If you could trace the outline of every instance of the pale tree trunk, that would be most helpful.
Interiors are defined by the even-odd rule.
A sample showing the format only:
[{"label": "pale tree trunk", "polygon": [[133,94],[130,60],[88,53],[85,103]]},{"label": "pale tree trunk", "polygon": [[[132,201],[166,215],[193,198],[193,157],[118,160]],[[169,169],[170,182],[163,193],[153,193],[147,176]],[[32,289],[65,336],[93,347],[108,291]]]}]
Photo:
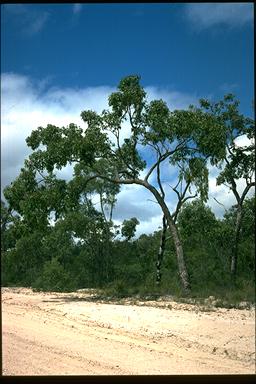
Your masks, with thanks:
[{"label": "pale tree trunk", "polygon": [[178,265],[179,273],[184,291],[189,294],[190,288],[190,287],[188,275],[185,263],[182,244],[180,239],[178,233],[177,229],[175,225],[172,221],[171,215],[169,213],[169,217],[167,217],[168,226],[169,226],[175,246]]},{"label": "pale tree trunk", "polygon": [[237,210],[236,221],[235,232],[233,248],[231,263],[231,275],[233,279],[235,279],[237,272],[237,268],[238,252],[238,248],[240,232],[241,228],[242,218],[242,207],[239,203]]},{"label": "pale tree trunk", "polygon": [[[166,235],[166,231],[167,227],[166,220],[165,216],[163,216],[163,229],[161,234],[160,245],[158,255],[157,264],[157,276],[156,281],[157,285],[159,285],[161,281],[161,277],[162,275],[160,271],[164,254],[165,249]],[[174,189],[174,190],[178,195],[179,200],[177,205],[176,210],[171,216],[172,221],[173,225],[175,228],[176,238],[178,235],[178,231],[176,226],[176,222],[177,216],[183,203],[190,198],[195,197],[196,195],[185,197],[186,192],[189,186],[189,182],[185,189],[182,194],[182,195],[179,194],[175,188]],[[161,194],[162,199],[164,200],[165,196],[160,180],[160,176],[158,181],[162,193]],[[180,241],[179,242],[180,244],[179,249],[181,246],[182,250],[182,254],[183,252],[183,248]],[[158,174],[159,176],[159,172],[158,170]]]},{"label": "pale tree trunk", "polygon": [[104,194],[100,193],[100,200],[101,212],[103,216],[104,222],[104,242],[104,250],[103,255],[104,255],[103,259],[105,268],[105,273],[106,281],[109,282],[110,278],[110,268],[111,264],[110,255],[110,241],[109,224],[112,218],[112,215],[113,207],[111,204],[110,218],[109,220],[107,219],[104,208],[103,199],[103,195]]},{"label": "pale tree trunk", "polygon": [[177,260],[179,273],[183,289],[185,293],[190,293],[190,286],[189,279],[184,258],[183,249],[181,241],[175,224],[173,220],[169,210],[163,198],[156,189],[156,188],[151,185],[147,182],[137,180],[137,184],[144,185],[154,195],[162,210],[165,217],[174,242],[176,253]]},{"label": "pale tree trunk", "polygon": [[[239,194],[237,190],[237,186],[235,181],[232,177],[231,180],[231,189],[237,201],[237,209],[236,218],[235,231],[233,245],[232,249],[231,266],[231,276],[233,280],[234,281],[235,281],[237,273],[238,248],[240,234],[242,221],[242,208],[244,200],[246,196],[250,189],[250,188],[255,187],[255,182],[251,180],[250,176],[246,181],[246,186],[241,196]],[[228,164],[229,164],[227,160],[226,158],[227,165]]]},{"label": "pale tree trunk", "polygon": [[158,252],[156,265],[157,269],[156,274],[156,281],[157,285],[159,285],[161,281],[161,275],[162,277],[161,270],[162,262],[165,249],[165,247],[167,226],[166,220],[164,215],[162,219],[163,227],[161,235],[159,250]]},{"label": "pale tree trunk", "polygon": [[185,263],[182,244],[179,237],[178,232],[170,212],[163,198],[160,194],[155,187],[148,183],[146,177],[144,180],[138,179],[128,179],[124,180],[116,179],[109,179],[108,177],[101,175],[95,175],[90,178],[86,181],[88,182],[93,179],[99,177],[117,184],[135,184],[143,186],[147,189],[153,194],[161,208],[164,216],[165,216],[171,235],[173,239],[176,252],[177,261],[179,273],[181,281],[182,287],[185,293],[190,293],[190,286],[189,279]]}]

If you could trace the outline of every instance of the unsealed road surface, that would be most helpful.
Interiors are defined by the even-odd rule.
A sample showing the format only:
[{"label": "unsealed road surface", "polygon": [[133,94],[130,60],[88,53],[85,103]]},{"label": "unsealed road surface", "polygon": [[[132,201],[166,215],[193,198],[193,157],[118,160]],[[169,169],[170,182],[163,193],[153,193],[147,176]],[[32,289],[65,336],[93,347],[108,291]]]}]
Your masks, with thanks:
[{"label": "unsealed road surface", "polygon": [[90,292],[62,293],[36,293],[24,288],[2,288],[2,329],[3,375],[140,375],[163,374],[167,375],[180,374],[255,374],[255,309],[247,310],[213,308],[207,312],[194,305],[176,303],[171,301],[143,302],[133,305],[127,300],[121,304],[105,303],[95,300]]}]

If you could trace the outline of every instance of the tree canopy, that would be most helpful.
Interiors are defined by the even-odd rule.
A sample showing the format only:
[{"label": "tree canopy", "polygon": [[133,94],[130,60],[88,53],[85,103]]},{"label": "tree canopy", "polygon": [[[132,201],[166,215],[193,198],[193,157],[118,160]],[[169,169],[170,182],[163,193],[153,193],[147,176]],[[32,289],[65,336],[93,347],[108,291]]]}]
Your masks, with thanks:
[{"label": "tree canopy", "polygon": [[[89,110],[81,111],[81,117],[84,124],[83,128],[72,123],[65,127],[59,127],[50,124],[32,131],[31,135],[26,139],[27,145],[34,151],[25,161],[20,174],[4,192],[9,205],[22,217],[22,224],[31,230],[47,234],[51,220],[73,222],[78,236],[85,239],[92,224],[91,220],[83,222],[82,216],[76,218],[81,223],[80,227],[75,225],[74,218],[84,210],[84,217],[97,217],[92,208],[90,195],[97,192],[100,196],[101,214],[95,222],[94,233],[105,233],[104,242],[108,255],[106,259],[107,268],[110,274],[110,245],[114,235],[111,233],[113,208],[121,185],[128,184],[136,184],[150,191],[158,204],[166,221],[174,246],[180,280],[184,291],[188,292],[190,288],[190,280],[183,248],[183,241],[177,221],[178,216],[188,197],[187,193],[194,188],[196,196],[205,202],[208,197],[208,163],[219,166],[226,164],[218,178],[218,183],[228,183],[236,196],[235,179],[242,177],[246,180],[248,190],[253,185],[254,153],[252,146],[245,149],[236,146],[235,138],[242,134],[253,139],[253,121],[238,113],[238,103],[232,95],[225,96],[223,100],[213,103],[202,99],[198,106],[190,106],[185,110],[171,110],[163,100],[155,100],[148,102],[146,93],[140,82],[139,76],[133,75],[121,80],[116,91],[108,97],[109,109],[99,113]],[[165,163],[176,171],[178,183],[172,186],[178,198],[176,209],[172,213],[166,202],[161,175],[161,168]],[[72,179],[67,181],[57,177],[56,171],[61,169],[70,163],[75,167]],[[138,223],[133,219],[124,223],[122,233],[127,239],[131,239]],[[100,242],[96,242],[98,249],[93,251],[101,257],[104,247]],[[107,207],[109,215],[105,215]],[[246,193],[240,198],[245,199]]]}]

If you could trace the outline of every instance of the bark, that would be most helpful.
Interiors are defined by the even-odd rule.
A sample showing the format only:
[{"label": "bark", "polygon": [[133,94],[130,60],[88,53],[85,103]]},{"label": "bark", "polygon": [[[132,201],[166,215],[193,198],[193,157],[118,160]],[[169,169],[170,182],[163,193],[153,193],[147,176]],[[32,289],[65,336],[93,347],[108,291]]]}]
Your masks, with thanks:
[{"label": "bark", "polygon": [[[239,240],[242,221],[242,208],[244,200],[246,196],[250,189],[251,188],[255,186],[255,182],[250,180],[251,181],[246,180],[247,185],[246,186],[241,196],[239,196],[239,194],[237,190],[237,186],[235,181],[234,178],[231,178],[231,189],[237,201],[237,209],[236,222],[235,229],[234,242],[232,251],[231,266],[231,276],[235,282],[237,271],[238,249]],[[225,159],[228,165],[229,163],[227,159],[226,159]]]},{"label": "bark", "polygon": [[180,277],[183,289],[185,293],[190,293],[190,286],[189,279],[184,258],[183,249],[181,241],[176,227],[169,210],[164,200],[156,189],[155,187],[154,187],[144,180],[139,180],[137,183],[142,185],[152,192],[160,206],[166,219],[172,238],[173,238],[176,251],[177,260],[179,272]]},{"label": "bark", "polygon": [[[123,180],[118,178],[114,179],[109,178],[109,177],[98,174],[88,178],[87,182],[98,177],[107,180],[116,184],[135,184],[143,186],[151,192],[154,196],[159,204],[166,219],[172,238],[173,238],[176,251],[177,260],[179,272],[180,277],[182,286],[185,293],[190,293],[190,286],[189,279],[185,263],[182,244],[179,238],[178,232],[172,217],[168,208],[163,198],[160,194],[155,187],[148,183],[147,178],[143,180],[138,178],[126,179]],[[149,176],[150,172],[146,175]],[[151,170],[154,168],[152,166]]]},{"label": "bark", "polygon": [[169,217],[167,217],[167,221],[173,238],[176,251],[178,266],[180,276],[183,288],[186,293],[190,293],[190,285],[188,275],[184,258],[183,249],[181,241],[180,241],[177,229],[175,225],[172,221],[172,220],[172,219],[169,213]]},{"label": "bark", "polygon": [[165,217],[164,215],[162,220],[163,224],[163,227],[161,235],[160,245],[158,253],[156,265],[157,269],[156,274],[156,283],[159,285],[161,281],[161,275],[162,277],[161,270],[162,262],[165,249],[166,236],[167,226]]},{"label": "bark", "polygon": [[233,249],[231,263],[231,276],[235,279],[237,273],[237,269],[238,251],[238,247],[240,234],[242,219],[242,206],[238,204],[236,220],[235,232]]},{"label": "bark", "polygon": [[[101,191],[100,194],[100,200],[101,212],[103,216],[104,222],[104,230],[103,234],[104,246],[104,250],[103,254],[104,256],[102,260],[104,261],[105,271],[105,279],[108,283],[109,282],[110,268],[111,263],[110,258],[110,233],[109,224],[110,220],[108,221],[105,213],[103,201],[103,196]],[[111,216],[113,208],[111,205]]]}]

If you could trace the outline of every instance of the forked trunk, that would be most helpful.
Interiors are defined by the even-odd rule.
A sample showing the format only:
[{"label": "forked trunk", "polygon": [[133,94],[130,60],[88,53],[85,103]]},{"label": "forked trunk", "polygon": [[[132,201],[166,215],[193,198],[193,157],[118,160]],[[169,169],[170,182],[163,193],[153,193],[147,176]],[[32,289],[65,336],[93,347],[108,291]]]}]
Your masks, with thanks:
[{"label": "forked trunk", "polygon": [[179,272],[183,288],[186,293],[190,293],[190,285],[187,270],[185,263],[182,244],[180,239],[178,233],[176,226],[173,222],[170,213],[168,218],[167,216],[168,227],[169,226],[174,243],[175,246],[178,265]]},{"label": "forked trunk", "polygon": [[[185,293],[190,293],[190,288],[189,279],[185,263],[182,244],[179,238],[178,232],[169,210],[163,198],[160,194],[155,187],[148,183],[146,179],[143,180],[139,179],[120,180],[118,179],[114,181],[110,179],[110,181],[119,184],[135,184],[144,186],[147,189],[153,194],[160,206],[165,217],[173,239],[176,251],[177,260],[178,266],[182,287]],[[101,178],[109,180],[107,179],[109,178],[101,176]],[[95,178],[95,176],[92,177]]]},{"label": "forked trunk", "polygon": [[179,272],[180,277],[183,289],[185,293],[190,293],[190,286],[189,279],[185,263],[182,244],[180,240],[178,232],[175,224],[172,218],[168,208],[164,200],[156,189],[156,188],[151,185],[147,182],[143,181],[137,184],[144,185],[148,190],[152,192],[160,206],[166,219],[169,228],[174,242],[176,253]]}]

